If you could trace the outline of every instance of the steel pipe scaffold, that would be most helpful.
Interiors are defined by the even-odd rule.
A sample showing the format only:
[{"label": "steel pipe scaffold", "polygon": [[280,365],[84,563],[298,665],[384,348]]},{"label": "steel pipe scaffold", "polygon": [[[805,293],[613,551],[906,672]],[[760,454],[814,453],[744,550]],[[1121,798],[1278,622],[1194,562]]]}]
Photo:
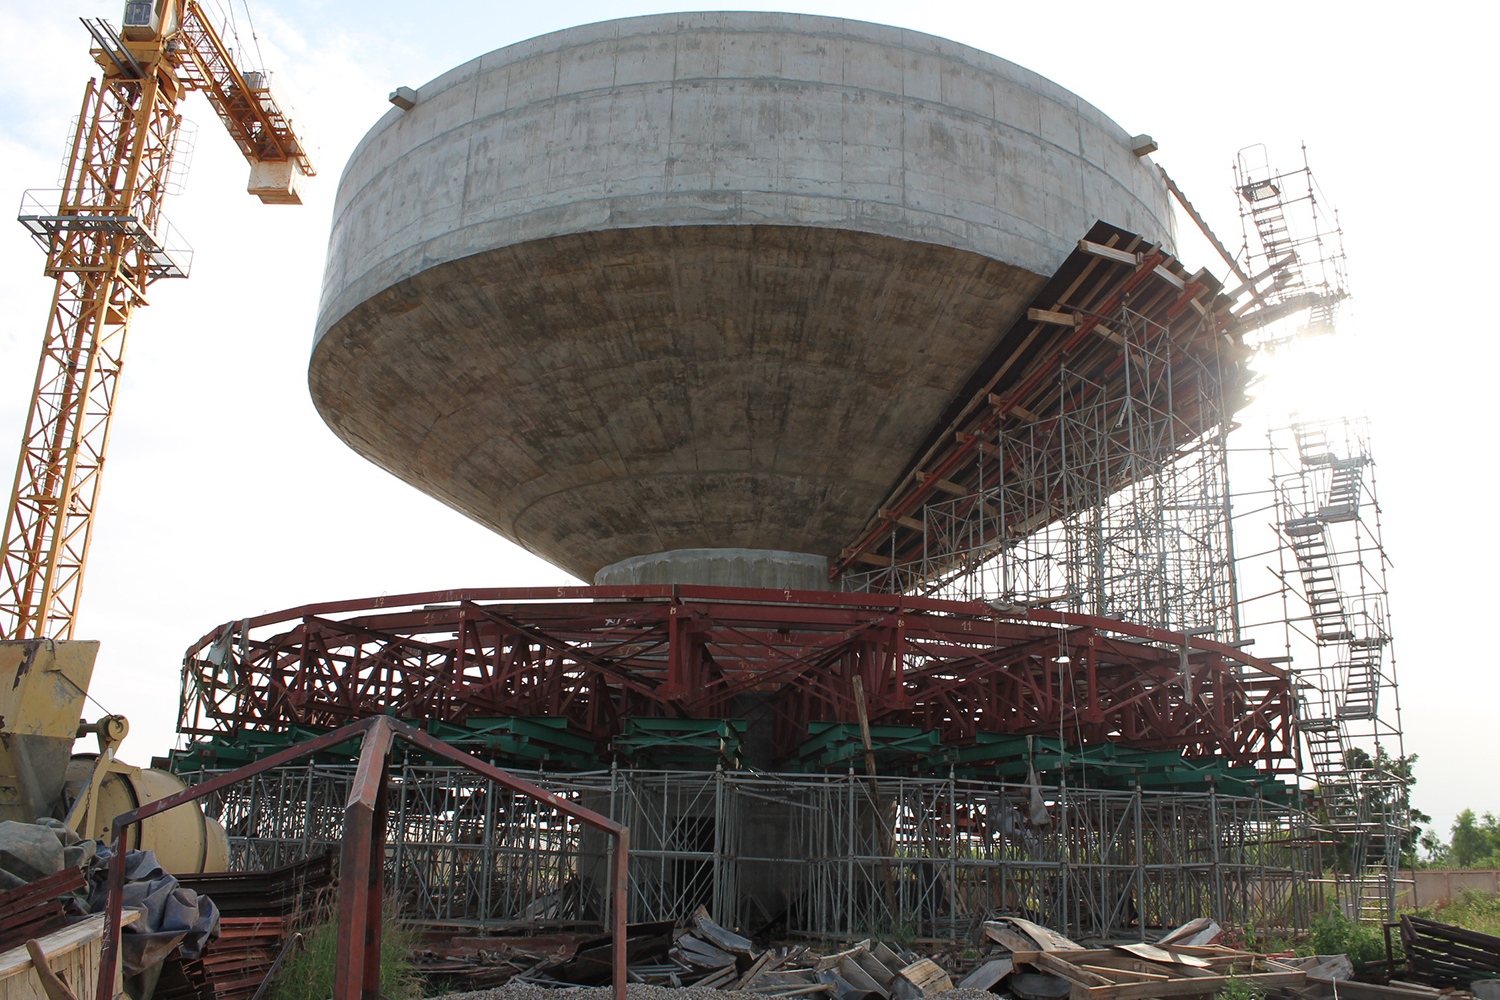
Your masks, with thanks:
[{"label": "steel pipe scaffold", "polygon": [[[776,928],[802,936],[854,937],[892,934],[960,941],[991,913],[1019,914],[1075,936],[1133,937],[1207,913],[1238,927],[1291,928],[1307,926],[1313,838],[1305,814],[1259,800],[1207,793],[1116,791],[919,777],[882,778],[877,785],[861,775],[616,770],[589,773],[527,775],[535,784],[630,828],[629,917],[634,921],[683,918],[704,904],[720,919],[754,932]],[[410,759],[394,762],[389,773],[387,884],[413,920],[458,927],[497,927],[602,920],[608,844],[546,805],[491,784],[476,774]],[[229,829],[235,868],[269,868],[337,848],[354,765],[315,763],[269,771],[220,794],[208,807]],[[757,827],[774,818],[776,839]]]}]

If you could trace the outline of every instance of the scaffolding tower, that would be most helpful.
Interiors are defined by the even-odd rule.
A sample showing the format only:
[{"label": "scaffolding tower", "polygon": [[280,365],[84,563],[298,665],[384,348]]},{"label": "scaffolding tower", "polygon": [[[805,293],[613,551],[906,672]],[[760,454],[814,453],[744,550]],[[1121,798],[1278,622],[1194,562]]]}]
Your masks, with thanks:
[{"label": "scaffolding tower", "polygon": [[[1339,305],[1348,295],[1347,266],[1337,214],[1322,195],[1308,163],[1306,145],[1302,145],[1302,168],[1280,172],[1270,164],[1265,145],[1257,144],[1238,151],[1234,174],[1243,241],[1240,256],[1247,279],[1231,296],[1247,296],[1239,314],[1253,319],[1261,334],[1254,342],[1259,349],[1274,352],[1307,337],[1332,334]],[[1294,327],[1283,321],[1303,313],[1303,321]]]},{"label": "scaffolding tower", "polygon": [[1402,851],[1411,830],[1387,580],[1390,562],[1383,543],[1374,463],[1366,421],[1295,421],[1268,433],[1279,548],[1284,643],[1298,682],[1298,718],[1304,774],[1316,782],[1327,827],[1347,853],[1346,869],[1332,878],[1337,900],[1350,916],[1393,920]]},{"label": "scaffolding tower", "polygon": [[[922,545],[916,556],[867,572],[844,575],[850,590],[903,593],[1092,614],[1233,643],[1239,640],[1233,567],[1226,442],[1231,426],[1219,370],[1182,352],[1171,330],[1124,305],[1103,321],[1129,360],[1117,385],[1105,385],[1065,366],[1058,371],[1055,412],[1018,427],[1000,429],[976,451],[976,492],[928,503],[907,520],[921,529]],[[1182,379],[1184,367],[1196,369],[1196,378]]]}]

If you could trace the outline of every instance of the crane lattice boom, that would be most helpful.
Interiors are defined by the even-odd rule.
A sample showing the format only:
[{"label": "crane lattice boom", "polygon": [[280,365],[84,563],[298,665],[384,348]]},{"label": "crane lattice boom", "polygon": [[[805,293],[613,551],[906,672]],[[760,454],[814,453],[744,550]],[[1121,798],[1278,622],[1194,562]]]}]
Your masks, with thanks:
[{"label": "crane lattice boom", "polygon": [[297,185],[314,171],[292,123],[270,91],[267,74],[242,72],[220,35],[193,0],[131,1],[119,35],[103,21],[84,21],[97,44],[94,54],[104,72],[87,85],[61,191],[28,193],[19,218],[47,252],[45,273],[56,282],[3,535],[3,559],[0,563],[0,639],[72,638],[108,445],[114,400],[133,311],[147,302],[147,289],[162,278],[187,277],[191,254],[175,239],[162,211],[182,123],[178,108],[187,91],[202,90],[251,165],[250,191],[269,203],[300,203]]}]

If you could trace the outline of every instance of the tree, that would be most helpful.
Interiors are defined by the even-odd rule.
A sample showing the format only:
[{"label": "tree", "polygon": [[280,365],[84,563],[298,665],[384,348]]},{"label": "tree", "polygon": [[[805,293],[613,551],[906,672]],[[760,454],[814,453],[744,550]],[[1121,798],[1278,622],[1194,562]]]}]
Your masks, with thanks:
[{"label": "tree", "polygon": [[1454,864],[1461,868],[1492,865],[1500,858],[1500,823],[1494,813],[1486,813],[1481,820],[1472,809],[1465,809],[1457,818],[1452,828],[1450,855]]},{"label": "tree", "polygon": [[[1410,805],[1410,791],[1416,782],[1414,771],[1419,755],[1391,756],[1382,745],[1377,747],[1373,756],[1360,747],[1351,747],[1345,754],[1345,764],[1350,771],[1364,776],[1359,793],[1364,815],[1373,818],[1383,817],[1397,824],[1407,823],[1408,830],[1400,842],[1401,865],[1415,866],[1417,848],[1424,831],[1423,824],[1431,824],[1431,817]],[[1335,850],[1336,863],[1343,869],[1352,865],[1355,838],[1344,836]]]},{"label": "tree", "polygon": [[1422,861],[1422,867],[1439,868],[1451,866],[1451,851],[1449,847],[1434,830],[1429,829],[1422,833],[1418,844],[1426,854],[1426,858]]}]

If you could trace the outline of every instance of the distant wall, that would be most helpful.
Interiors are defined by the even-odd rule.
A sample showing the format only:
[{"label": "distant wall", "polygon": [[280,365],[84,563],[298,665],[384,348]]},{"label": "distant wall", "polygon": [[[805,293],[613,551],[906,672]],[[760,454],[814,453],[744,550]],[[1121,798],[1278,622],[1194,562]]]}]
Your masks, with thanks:
[{"label": "distant wall", "polygon": [[1429,906],[1457,896],[1465,889],[1471,888],[1494,894],[1500,894],[1500,870],[1457,870],[1432,870],[1404,871],[1401,878],[1406,881],[1397,900],[1398,908]]}]

